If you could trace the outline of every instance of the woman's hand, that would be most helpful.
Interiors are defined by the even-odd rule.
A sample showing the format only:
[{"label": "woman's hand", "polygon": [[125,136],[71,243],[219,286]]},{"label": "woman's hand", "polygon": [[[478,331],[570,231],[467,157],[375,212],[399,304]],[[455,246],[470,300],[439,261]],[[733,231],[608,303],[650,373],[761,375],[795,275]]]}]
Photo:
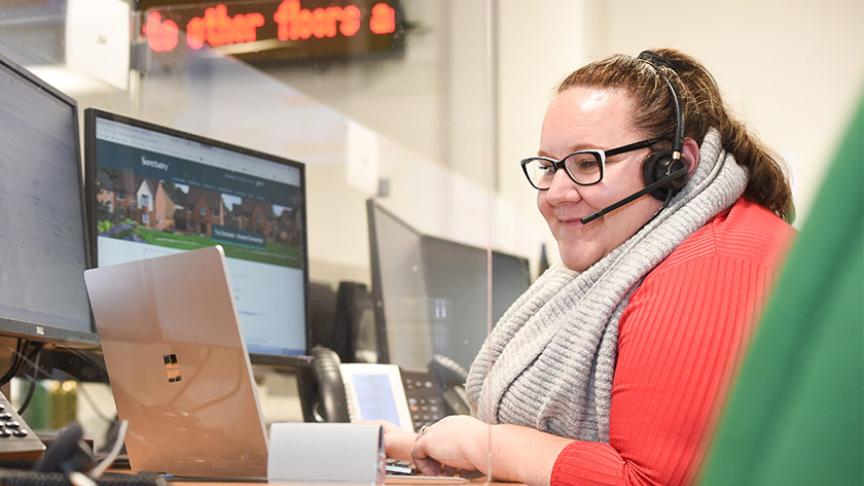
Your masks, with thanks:
[{"label": "woman's hand", "polygon": [[457,415],[459,416],[449,416],[431,426],[425,428],[417,437],[411,452],[414,464],[423,475],[437,475],[460,471],[484,471],[487,458],[489,435],[489,425],[469,416]]},{"label": "woman's hand", "polygon": [[404,430],[392,423],[384,420],[364,420],[355,422],[357,423],[381,426],[383,429],[385,450],[387,457],[402,460],[411,460],[411,452],[418,434]]}]

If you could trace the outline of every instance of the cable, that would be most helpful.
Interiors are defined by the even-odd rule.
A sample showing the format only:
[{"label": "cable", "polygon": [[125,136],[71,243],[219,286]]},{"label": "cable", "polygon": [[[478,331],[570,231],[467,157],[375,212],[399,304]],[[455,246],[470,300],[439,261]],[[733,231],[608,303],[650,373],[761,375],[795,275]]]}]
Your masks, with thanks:
[{"label": "cable", "polygon": [[111,450],[99,464],[91,470],[90,475],[93,478],[99,478],[105,471],[109,467],[110,467],[119,455],[122,449],[128,428],[128,421],[123,419],[120,423],[116,438]]},{"label": "cable", "polygon": [[96,482],[85,474],[81,472],[77,471],[71,471],[66,474],[67,478],[73,486],[97,486]]},{"label": "cable", "polygon": [[96,402],[90,394],[86,390],[86,388],[82,387],[78,387],[77,389],[87,401],[94,413],[94,414],[107,423],[112,424],[117,422],[115,418],[110,418],[100,410],[96,404]]},{"label": "cable", "polygon": [[[118,431],[110,452],[91,470],[89,475],[73,470],[63,470],[67,480],[74,486],[97,486],[96,479],[100,478],[113,463],[122,451],[126,434],[128,430],[128,421],[122,419],[119,423]],[[40,372],[46,376],[50,375],[38,364],[44,347],[43,343],[28,343],[22,344],[20,339],[15,350],[7,347],[13,354],[16,362],[14,367],[16,372],[25,362],[32,367],[32,372],[26,377],[31,383],[31,389],[22,407],[22,412],[28,406]],[[112,424],[119,421],[107,417],[97,406],[94,399],[82,386],[78,389],[91,406],[95,414],[105,421]],[[83,357],[104,370],[104,367],[84,354],[73,351],[73,353]],[[58,369],[59,372],[78,381],[76,377],[62,369]],[[164,481],[154,480],[152,484],[165,486]],[[92,457],[92,451],[82,444]],[[13,370],[13,366],[10,366],[9,375]],[[24,354],[29,350],[30,356]],[[71,351],[71,348],[64,348]]]},{"label": "cable", "polygon": [[16,369],[19,365],[19,357],[22,350],[23,344],[23,340],[20,338],[16,338],[16,346],[13,351],[12,348],[7,347],[12,353],[8,369],[3,375],[0,379],[0,385],[4,385],[9,382],[14,374]]},{"label": "cable", "polygon": [[[107,376],[107,370],[104,364],[99,362],[80,350],[74,348],[61,345],[56,345],[55,347],[74,355],[92,364],[102,372],[102,377]],[[99,409],[94,399],[84,387],[79,387],[78,389],[98,417],[104,421],[112,424],[117,422],[114,418],[110,418]],[[75,381],[81,381],[69,373],[59,369],[58,371],[75,379]]]},{"label": "cable", "polygon": [[106,366],[102,362],[98,361],[86,353],[79,349],[74,348],[61,345],[55,345],[55,349],[56,348],[74,355],[91,364],[100,370],[102,377],[108,377]]},{"label": "cable", "polygon": [[[26,351],[28,341],[17,337],[16,347],[13,353],[9,368],[6,372],[0,379],[0,386],[7,384],[17,373],[22,363],[21,358]],[[12,349],[7,347],[7,349]]]},{"label": "cable", "polygon": [[[82,396],[86,399],[96,415],[101,419],[109,423],[114,423],[117,421],[112,418],[107,417],[98,407],[95,401],[83,386],[76,389],[80,391]],[[45,376],[49,376],[50,374],[44,371],[41,366],[40,366],[32,360],[9,347],[6,348],[13,351],[21,362],[25,361],[32,366],[39,369]],[[55,369],[63,375],[72,379],[72,381],[79,382],[78,378],[62,369]],[[26,377],[27,380],[36,381],[29,377]]]},{"label": "cable", "polygon": [[29,406],[34,395],[35,390],[38,384],[37,380],[40,369],[39,362],[41,356],[41,352],[44,348],[44,343],[34,343],[35,347],[31,353],[36,356],[33,361],[32,372],[29,378],[29,389],[18,411],[19,416],[23,414]]}]

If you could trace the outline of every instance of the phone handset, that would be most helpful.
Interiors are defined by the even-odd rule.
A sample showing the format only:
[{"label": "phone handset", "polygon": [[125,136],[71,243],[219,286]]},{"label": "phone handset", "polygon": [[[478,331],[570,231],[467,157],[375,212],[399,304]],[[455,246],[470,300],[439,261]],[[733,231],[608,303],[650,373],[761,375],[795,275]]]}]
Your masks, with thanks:
[{"label": "phone handset", "polygon": [[312,410],[315,418],[319,422],[350,422],[344,383],[340,369],[341,362],[337,353],[325,347],[317,346],[310,351],[314,359],[313,366],[316,379],[318,383],[319,398]]}]

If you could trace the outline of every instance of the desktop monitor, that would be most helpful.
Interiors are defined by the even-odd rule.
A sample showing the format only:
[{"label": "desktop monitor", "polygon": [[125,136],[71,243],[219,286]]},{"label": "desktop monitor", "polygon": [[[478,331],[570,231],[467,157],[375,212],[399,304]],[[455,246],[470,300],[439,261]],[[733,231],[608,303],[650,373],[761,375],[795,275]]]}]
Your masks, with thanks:
[{"label": "desktop monitor", "polygon": [[[425,235],[422,242],[426,284],[430,305],[431,336],[436,354],[442,354],[452,359],[466,369],[470,366],[490,330],[487,324],[488,252],[485,248],[476,247],[441,238]],[[530,285],[530,273],[527,259],[492,250],[491,254],[492,262],[492,292],[491,325],[495,324],[507,309]]]},{"label": "desktop monitor", "polygon": [[76,102],[14,63],[0,56],[0,334],[27,339],[62,343],[68,345],[95,345],[99,340],[93,328],[83,276],[90,263],[83,198]]},{"label": "desktop monitor", "polygon": [[307,353],[307,299],[308,275],[306,235],[304,166],[300,163],[99,110],[89,109],[85,113],[85,154],[87,174],[87,195],[93,221],[91,238],[95,247],[97,263],[100,267],[219,244],[224,247],[230,281],[240,324],[248,350],[255,363],[279,362]]},{"label": "desktop monitor", "polygon": [[433,354],[431,331],[431,322],[428,310],[428,299],[422,251],[422,234],[370,199],[367,203],[371,261],[372,284],[379,362],[393,363],[412,370],[421,370],[426,368]]},{"label": "desktop monitor", "polygon": [[[410,369],[425,369],[434,354],[440,354],[452,359],[465,368],[469,368],[489,330],[487,324],[487,300],[489,252],[485,249],[423,234],[371,200],[367,204],[370,230],[373,290],[378,330],[379,355],[382,359]],[[492,250],[492,310],[491,321],[493,325],[530,284],[530,273],[527,259]]]}]

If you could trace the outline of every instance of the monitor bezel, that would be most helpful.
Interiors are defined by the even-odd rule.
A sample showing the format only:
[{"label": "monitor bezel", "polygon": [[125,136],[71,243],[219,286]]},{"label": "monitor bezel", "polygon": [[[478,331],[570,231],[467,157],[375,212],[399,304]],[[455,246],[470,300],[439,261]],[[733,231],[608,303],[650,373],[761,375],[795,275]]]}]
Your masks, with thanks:
[{"label": "monitor bezel", "polygon": [[300,175],[301,202],[300,206],[302,237],[303,289],[305,348],[304,353],[299,355],[286,355],[249,353],[252,364],[274,365],[285,364],[301,364],[307,361],[311,345],[310,340],[309,305],[308,226],[306,209],[307,203],[305,165],[301,162],[210,138],[91,107],[84,110],[85,128],[84,166],[85,170],[85,191],[89,218],[94,223],[90,225],[89,239],[94,267],[98,265],[98,248],[97,239],[98,235],[96,215],[96,119],[101,118],[207,145],[253,157],[260,158],[299,169]]},{"label": "monitor bezel", "polygon": [[[79,117],[77,101],[54,87],[4,55],[0,54],[0,67],[9,70],[25,81],[34,85],[40,90],[69,106],[72,112],[72,119],[74,134],[74,146],[78,189],[81,211],[83,245],[85,269],[92,268],[95,261],[92,257],[92,250],[88,233],[88,213],[85,194],[80,140]],[[0,317],[0,333],[8,336],[70,347],[95,347],[100,343],[91,312],[90,313],[90,332],[76,331],[50,325]],[[83,288],[84,282],[82,269],[81,282]]]},{"label": "monitor bezel", "polygon": [[376,344],[378,355],[378,361],[384,363],[391,363],[390,358],[383,288],[382,282],[380,254],[378,250],[378,238],[376,230],[376,219],[374,215],[376,210],[380,211],[417,235],[422,239],[423,234],[400,218],[376,202],[373,197],[366,200],[367,212],[367,221],[369,237],[371,282],[372,286],[371,293],[374,304],[374,312],[376,327]]}]

